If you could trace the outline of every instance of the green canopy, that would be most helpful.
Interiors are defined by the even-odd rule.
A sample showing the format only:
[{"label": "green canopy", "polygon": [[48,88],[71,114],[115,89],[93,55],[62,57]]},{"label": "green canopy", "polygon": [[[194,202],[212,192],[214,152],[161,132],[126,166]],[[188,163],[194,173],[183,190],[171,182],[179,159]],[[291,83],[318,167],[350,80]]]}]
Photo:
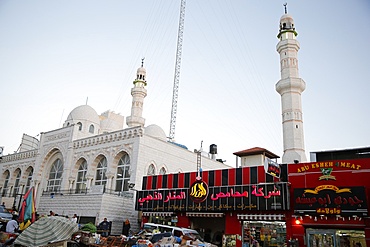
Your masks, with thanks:
[{"label": "green canopy", "polygon": [[78,231],[78,225],[75,223],[64,217],[58,216],[51,216],[47,217],[43,217],[38,220],[32,224],[27,228],[19,235],[15,241],[15,244],[31,247],[35,247],[44,246],[48,245],[48,243],[53,242],[67,240],[71,238],[72,234]]}]

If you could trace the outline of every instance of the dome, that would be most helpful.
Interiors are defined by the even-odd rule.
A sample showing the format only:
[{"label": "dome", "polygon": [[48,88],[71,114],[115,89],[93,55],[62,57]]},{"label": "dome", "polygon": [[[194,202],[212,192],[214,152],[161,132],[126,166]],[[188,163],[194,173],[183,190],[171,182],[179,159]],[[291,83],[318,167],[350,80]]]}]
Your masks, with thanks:
[{"label": "dome", "polygon": [[140,67],[137,69],[137,73],[136,80],[144,81],[145,82],[146,75],[146,71],[144,67]]},{"label": "dome", "polygon": [[100,120],[98,115],[96,111],[90,106],[86,105],[81,105],[72,110],[68,116],[66,122],[71,121],[69,122],[84,121],[88,121],[93,123],[100,124]]},{"label": "dome", "polygon": [[137,74],[146,74],[146,69],[143,67],[139,67],[137,70]]},{"label": "dome", "polygon": [[162,140],[166,141],[167,139],[166,135],[162,128],[157,125],[153,124],[148,126],[145,128],[145,134],[152,137]]},{"label": "dome", "polygon": [[280,30],[293,30],[295,29],[294,25],[294,21],[292,16],[288,14],[284,14],[280,19]]}]

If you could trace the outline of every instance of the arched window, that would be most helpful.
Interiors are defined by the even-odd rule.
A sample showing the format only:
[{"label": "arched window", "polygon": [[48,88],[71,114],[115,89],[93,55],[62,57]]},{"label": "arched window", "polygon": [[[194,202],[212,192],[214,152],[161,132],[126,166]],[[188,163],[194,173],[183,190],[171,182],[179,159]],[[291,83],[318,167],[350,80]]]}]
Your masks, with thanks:
[{"label": "arched window", "polygon": [[87,172],[87,163],[85,159],[80,165],[79,168],[77,175],[76,189],[76,193],[84,193],[86,190],[86,186],[87,180],[86,176]]},{"label": "arched window", "polygon": [[25,191],[26,193],[29,189],[30,188],[33,174],[33,168],[31,167],[28,172],[28,175],[26,183]]},{"label": "arched window", "polygon": [[120,158],[117,169],[116,182],[116,191],[127,191],[129,190],[128,185],[128,183],[130,179],[130,158],[128,154],[125,154]]},{"label": "arched window", "polygon": [[78,127],[78,130],[81,131],[82,129],[82,123],[80,122],[77,123]]},{"label": "arched window", "polygon": [[151,164],[148,169],[147,175],[155,175],[155,166],[152,164]]},{"label": "arched window", "polygon": [[62,161],[58,158],[59,159],[55,160],[52,166],[49,174],[49,178],[47,187],[47,191],[53,191],[55,192],[60,191],[61,187],[62,176],[63,172],[63,166]]},{"label": "arched window", "polygon": [[18,168],[15,172],[17,173],[14,185],[13,194],[13,195],[15,198],[18,193],[19,191],[19,184],[21,176],[21,170],[19,169]]},{"label": "arched window", "polygon": [[105,157],[100,160],[98,165],[97,168],[96,174],[95,185],[105,185],[107,182],[106,171],[107,173],[107,161]]},{"label": "arched window", "polygon": [[10,175],[9,171],[6,171],[5,179],[2,193],[2,196],[7,196],[8,186]]},{"label": "arched window", "polygon": [[89,132],[92,133],[94,133],[94,125],[91,124],[89,128]]},{"label": "arched window", "polygon": [[166,174],[166,170],[165,167],[162,167],[159,172],[159,174],[163,175]]}]

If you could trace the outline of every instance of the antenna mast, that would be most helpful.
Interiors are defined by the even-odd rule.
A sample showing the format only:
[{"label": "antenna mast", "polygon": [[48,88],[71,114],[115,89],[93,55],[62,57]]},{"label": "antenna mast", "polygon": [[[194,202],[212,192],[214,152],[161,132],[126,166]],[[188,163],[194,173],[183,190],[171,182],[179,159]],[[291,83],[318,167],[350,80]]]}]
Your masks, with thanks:
[{"label": "antenna mast", "polygon": [[177,107],[178,96],[179,82],[180,73],[181,61],[182,48],[183,36],[184,24],[185,12],[185,8],[186,0],[181,0],[180,15],[178,33],[177,49],[176,56],[176,60],[174,77],[173,92],[172,104],[171,117],[170,127],[169,140],[170,142],[174,142],[175,134],[176,121]]}]

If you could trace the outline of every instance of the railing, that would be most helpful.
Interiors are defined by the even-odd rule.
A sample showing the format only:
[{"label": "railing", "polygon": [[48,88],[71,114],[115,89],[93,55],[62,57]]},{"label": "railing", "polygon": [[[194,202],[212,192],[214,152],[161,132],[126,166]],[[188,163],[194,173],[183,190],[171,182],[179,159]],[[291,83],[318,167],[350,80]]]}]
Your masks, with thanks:
[{"label": "railing", "polygon": [[103,188],[102,190],[98,191],[90,189],[75,189],[63,190],[51,191],[53,190],[48,191],[44,191],[42,192],[42,196],[48,196],[52,197],[70,195],[78,195],[97,194],[107,194],[119,196],[125,196],[128,194],[132,194],[132,192],[130,191],[119,191],[111,190]]},{"label": "railing", "polygon": [[35,149],[35,150],[20,152],[21,153],[9,154],[1,157],[3,158],[0,161],[1,162],[8,162],[15,161],[32,158],[35,158],[38,152],[39,151]]}]

